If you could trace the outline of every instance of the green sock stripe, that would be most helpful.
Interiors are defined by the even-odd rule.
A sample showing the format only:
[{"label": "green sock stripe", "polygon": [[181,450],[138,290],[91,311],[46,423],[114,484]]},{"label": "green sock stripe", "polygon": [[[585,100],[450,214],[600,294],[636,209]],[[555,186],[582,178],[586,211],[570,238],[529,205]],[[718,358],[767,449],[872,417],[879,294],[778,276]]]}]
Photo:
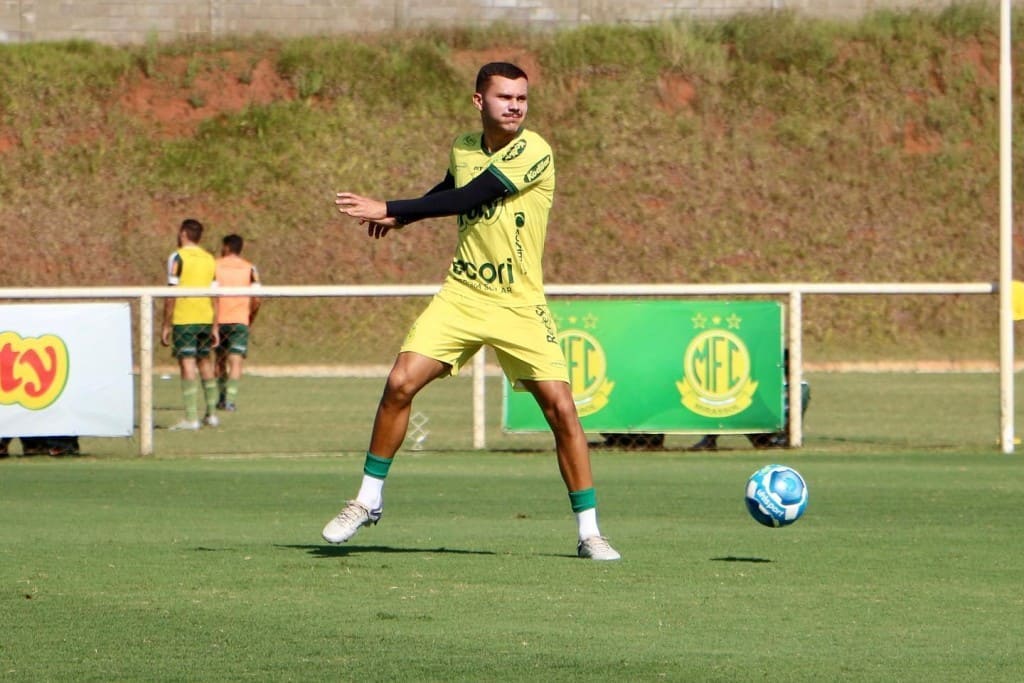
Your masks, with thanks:
[{"label": "green sock stripe", "polygon": [[215,411],[215,407],[218,400],[219,391],[216,379],[210,379],[208,380],[203,380],[202,385],[207,406],[207,411],[210,415]]},{"label": "green sock stripe", "polygon": [[199,383],[196,381],[186,380],[182,380],[182,390],[185,416],[187,420],[194,421],[198,419],[198,403]]},{"label": "green sock stripe", "polygon": [[572,510],[575,514],[589,509],[596,508],[596,489],[592,487],[587,489],[576,491],[569,491],[569,496]]},{"label": "green sock stripe", "polygon": [[379,479],[384,479],[386,478],[393,459],[389,458],[383,458],[376,456],[371,453],[367,452],[364,467],[364,474]]},{"label": "green sock stripe", "polygon": [[225,391],[226,399],[232,402],[234,402],[239,390],[239,381],[237,380],[231,379],[226,382]]}]

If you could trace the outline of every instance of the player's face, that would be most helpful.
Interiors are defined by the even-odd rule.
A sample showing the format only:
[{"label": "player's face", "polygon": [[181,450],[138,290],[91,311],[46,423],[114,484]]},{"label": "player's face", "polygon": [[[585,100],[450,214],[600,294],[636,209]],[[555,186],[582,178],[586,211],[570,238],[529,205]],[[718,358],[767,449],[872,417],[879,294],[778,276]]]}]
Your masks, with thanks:
[{"label": "player's face", "polygon": [[490,130],[501,131],[509,135],[516,134],[524,121],[527,111],[527,101],[528,81],[524,79],[511,79],[499,76],[493,76],[488,81],[482,92],[473,94],[474,103],[480,111],[485,132]]}]

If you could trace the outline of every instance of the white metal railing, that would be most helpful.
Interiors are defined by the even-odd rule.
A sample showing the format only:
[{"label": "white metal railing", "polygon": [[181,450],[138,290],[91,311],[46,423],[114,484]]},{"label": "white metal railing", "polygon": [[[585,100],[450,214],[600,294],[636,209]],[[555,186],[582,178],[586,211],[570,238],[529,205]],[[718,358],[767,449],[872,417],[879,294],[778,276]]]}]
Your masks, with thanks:
[{"label": "white metal railing", "polygon": [[[966,294],[991,295],[999,292],[998,283],[979,282],[957,283],[923,282],[919,283],[747,283],[725,284],[600,284],[550,285],[545,288],[549,297],[681,297],[704,296],[788,296],[787,332],[790,363],[788,380],[789,406],[800,406],[800,388],[803,375],[802,344],[803,295],[943,295]],[[153,454],[153,300],[172,297],[217,296],[252,296],[253,289],[245,287],[198,288],[151,286],[136,287],[0,288],[0,300],[44,300],[95,299],[137,300],[139,304],[139,372],[140,376],[139,405],[140,455]],[[431,296],[438,291],[440,285],[399,285],[273,286],[263,285],[257,292],[261,298],[282,297],[376,297]],[[483,353],[478,353],[473,364],[473,447],[479,449],[485,448],[485,418],[484,385],[486,372]],[[796,448],[803,444],[801,410],[789,410],[790,443]],[[1004,375],[1013,371],[1011,360],[1009,369],[1001,361],[1001,371]],[[1012,406],[1004,407],[1004,412],[1012,413]]]}]

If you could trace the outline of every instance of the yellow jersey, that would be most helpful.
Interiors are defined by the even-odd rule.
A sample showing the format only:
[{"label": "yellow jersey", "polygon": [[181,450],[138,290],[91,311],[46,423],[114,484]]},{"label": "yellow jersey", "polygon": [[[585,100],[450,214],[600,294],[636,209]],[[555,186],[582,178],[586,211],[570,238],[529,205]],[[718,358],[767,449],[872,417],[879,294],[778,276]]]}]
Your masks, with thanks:
[{"label": "yellow jersey", "polygon": [[490,154],[483,148],[483,132],[459,135],[452,144],[449,170],[457,188],[464,186],[485,170],[498,177],[511,193],[490,204],[458,216],[458,242],[452,263],[441,291],[507,307],[544,305],[546,301],[543,286],[542,261],[549,213],[553,202],[555,183],[555,167],[551,147],[538,133],[524,129],[505,147]]},{"label": "yellow jersey", "polygon": [[[187,245],[178,249],[169,256],[167,264],[168,284],[172,286],[193,287],[211,287],[215,278],[215,261],[213,255],[198,245]],[[175,300],[172,325],[200,325],[213,323],[213,304],[210,297],[182,297]]]}]

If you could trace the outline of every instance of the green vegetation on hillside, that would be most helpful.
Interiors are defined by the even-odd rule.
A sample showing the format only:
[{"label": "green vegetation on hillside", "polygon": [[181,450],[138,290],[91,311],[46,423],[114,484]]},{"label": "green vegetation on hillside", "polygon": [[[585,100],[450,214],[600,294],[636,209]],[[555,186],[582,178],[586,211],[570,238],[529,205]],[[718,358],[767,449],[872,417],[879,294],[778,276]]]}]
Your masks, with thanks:
[{"label": "green vegetation on hillside", "polygon": [[[379,242],[333,212],[333,192],[346,189],[388,197],[418,195],[443,177],[448,144],[455,134],[478,124],[468,98],[478,64],[493,58],[520,60],[532,75],[530,126],[544,133],[557,151],[559,185],[546,264],[548,282],[994,281],[998,275],[998,22],[995,10],[978,3],[936,12],[876,13],[856,23],[824,22],[784,13],[713,22],[669,22],[646,27],[598,26],[551,34],[529,34],[507,27],[371,37],[266,38],[116,48],[81,42],[0,46],[0,204],[5,260],[0,286],[158,284],[180,219],[193,215],[210,225],[209,245],[231,230],[249,238],[248,253],[272,284],[439,283],[455,240],[451,221],[428,221]],[[995,297],[808,297],[805,352],[811,359],[893,357],[991,357],[997,344]],[[353,323],[391,309],[380,339],[394,338],[422,302],[354,304],[294,301],[268,306],[257,353],[261,361],[337,361],[366,340],[368,325]]]}]

